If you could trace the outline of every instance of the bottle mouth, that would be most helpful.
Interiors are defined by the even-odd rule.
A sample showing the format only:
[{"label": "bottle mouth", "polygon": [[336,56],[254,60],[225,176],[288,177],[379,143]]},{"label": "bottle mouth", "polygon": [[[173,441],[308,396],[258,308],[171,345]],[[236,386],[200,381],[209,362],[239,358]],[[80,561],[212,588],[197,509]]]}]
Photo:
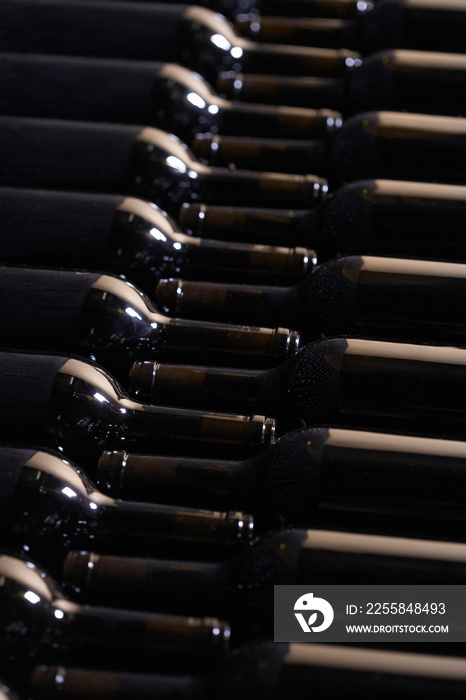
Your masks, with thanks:
[{"label": "bottle mouth", "polygon": [[227,520],[231,530],[231,539],[239,543],[248,543],[254,536],[254,531],[255,525],[253,516],[242,512],[229,512],[227,515]]},{"label": "bottle mouth", "polygon": [[299,351],[301,344],[301,334],[297,331],[291,330],[288,334],[287,353],[288,357],[292,357],[294,355]]},{"label": "bottle mouth", "polygon": [[264,417],[263,424],[263,445],[270,445],[274,443],[276,438],[276,422],[274,418]]},{"label": "bottle mouth", "polygon": [[228,652],[230,648],[231,627],[227,622],[214,618],[202,618],[202,624],[204,628],[210,629],[211,648],[210,651],[217,655],[222,656]]}]

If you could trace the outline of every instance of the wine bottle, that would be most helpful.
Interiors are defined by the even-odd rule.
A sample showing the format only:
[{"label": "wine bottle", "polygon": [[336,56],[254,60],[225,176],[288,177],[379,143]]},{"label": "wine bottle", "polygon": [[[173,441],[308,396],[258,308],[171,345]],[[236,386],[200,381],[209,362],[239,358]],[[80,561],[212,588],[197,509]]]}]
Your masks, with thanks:
[{"label": "wine bottle", "polygon": [[344,68],[346,59],[357,57],[357,53],[343,49],[336,50],[258,43],[241,37],[222,15],[196,5],[165,3],[149,4],[145,3],[99,2],[84,0],[47,0],[39,5],[33,0],[9,0],[0,10],[1,50],[68,55],[88,55],[148,60],[180,61],[188,67],[200,72],[210,80],[219,70],[242,69],[252,72],[331,75],[340,73]]},{"label": "wine bottle", "polygon": [[196,551],[223,553],[246,542],[253,534],[254,522],[251,516],[238,512],[227,513],[116,500],[98,491],[85,473],[59,455],[36,449],[0,447],[0,475],[2,507],[2,524],[0,538],[4,547],[21,549],[37,560],[49,571],[57,570],[70,549],[88,549],[91,543],[95,551],[131,555],[171,556],[178,551],[189,557]]},{"label": "wine bottle", "polygon": [[283,245],[303,245],[316,249],[318,261],[339,255],[363,252],[369,255],[384,255],[404,257],[426,257],[438,259],[466,261],[466,240],[463,234],[466,223],[466,190],[464,186],[391,180],[362,180],[339,187],[319,208],[307,210],[293,210],[227,207],[198,204],[183,205],[179,212],[178,219],[183,230],[193,235],[228,241],[240,240]]},{"label": "wine bottle", "polygon": [[173,219],[154,204],[131,197],[111,195],[10,188],[0,188],[2,262],[99,270],[105,269],[129,278],[153,299],[157,281],[163,276],[170,276],[181,272],[188,278],[199,279],[266,280],[287,282],[304,276],[315,254],[313,250],[298,246],[293,248],[242,243],[231,243],[193,237],[183,233]]},{"label": "wine bottle", "polygon": [[459,700],[464,694],[465,662],[458,650],[456,658],[447,658],[439,652],[426,658],[422,653],[356,648],[319,644],[287,644],[269,641],[259,641],[236,650],[209,676],[178,678],[151,674],[119,673],[60,667],[36,668],[29,681],[29,686],[37,700],[73,700],[91,695],[97,700],[130,700],[136,698],[169,700],[174,695],[183,700],[214,700],[220,695],[227,700],[233,700],[239,697],[249,700],[266,696],[272,700],[285,700],[290,697],[303,700],[309,697],[309,688],[329,700],[337,700],[346,695],[356,696],[362,700],[369,700],[375,696],[381,700],[391,700],[395,695],[403,700],[418,696],[428,700],[436,700],[440,697],[450,700]]},{"label": "wine bottle", "polygon": [[102,491],[115,497],[162,503],[173,503],[202,508],[242,509],[255,514],[259,530],[273,520],[300,526],[349,529],[381,534],[465,541],[463,522],[466,517],[465,463],[466,443],[460,441],[336,428],[313,427],[287,433],[259,455],[242,461],[203,459],[136,454],[122,450],[103,452],[97,465],[96,480]]},{"label": "wine bottle", "polygon": [[[3,166],[0,175],[0,185],[103,192],[130,193],[153,201],[176,218],[181,206],[186,203],[249,206],[292,207],[306,209],[317,205],[328,196],[327,180],[311,175],[297,175],[212,168],[195,161],[188,148],[174,136],[150,127],[10,117],[0,117],[0,142]],[[327,149],[313,150],[313,169],[330,178],[332,187],[366,178],[395,179],[441,182],[448,184],[462,184],[466,182],[463,165],[466,154],[466,119],[449,117],[389,112],[373,112],[350,117],[327,145]]]},{"label": "wine bottle", "polygon": [[[372,110],[392,110],[464,116],[464,108],[460,97],[466,83],[466,57],[464,53],[440,52],[389,48],[384,51],[378,51],[364,58],[348,61],[346,72],[338,78],[300,77],[268,76],[254,74],[226,72],[221,74],[213,84],[219,93],[232,99],[256,103],[276,103],[290,106],[310,108],[323,105],[331,109],[339,110],[346,116]],[[463,22],[466,22],[466,12],[463,5]]]},{"label": "wine bottle", "polygon": [[466,319],[463,323],[463,310],[466,299],[466,265],[446,262],[369,256],[363,255],[340,258],[315,267],[303,280],[290,287],[187,281],[179,279],[165,279],[158,283],[155,296],[156,305],[166,313],[183,318],[200,318],[211,321],[227,320],[237,323],[255,324],[259,320],[265,325],[288,323],[301,333],[303,344],[323,335],[357,334],[375,337],[466,345]]},{"label": "wine bottle", "polygon": [[466,348],[409,344],[349,337],[317,340],[304,347],[290,360],[279,367],[267,370],[236,370],[229,368],[191,366],[135,365],[131,380],[133,394],[144,385],[143,393],[162,398],[172,394],[171,402],[187,407],[196,397],[196,406],[212,409],[267,412],[277,418],[277,436],[303,424],[333,423],[338,426],[373,428],[460,438],[465,439],[465,382]]},{"label": "wine bottle", "polygon": [[[113,605],[125,604],[129,600],[138,609],[174,611],[180,616],[186,608],[198,615],[219,615],[231,620],[232,638],[236,643],[253,637],[271,635],[274,620],[273,607],[274,585],[387,585],[464,585],[466,573],[466,545],[462,543],[395,537],[322,529],[286,529],[282,528],[259,538],[225,562],[188,562],[131,558],[105,557],[77,552],[68,556],[63,575],[65,588],[81,598],[95,601],[111,599]],[[181,594],[190,590],[189,600]]]},{"label": "wine bottle", "polygon": [[230,450],[240,447],[251,450],[270,444],[274,431],[274,420],[261,416],[245,416],[213,414],[141,404],[129,398],[111,376],[93,364],[77,359],[60,356],[2,352],[0,356],[0,410],[2,418],[0,440],[4,442],[41,445],[62,451],[85,470],[95,464],[102,450],[126,446],[147,451],[175,449],[222,450],[222,446]]},{"label": "wine bottle", "polygon": [[170,318],[155,311],[148,298],[130,283],[113,276],[87,272],[4,267],[0,271],[0,317],[4,333],[3,347],[28,349],[38,351],[81,354],[102,364],[121,381],[125,384],[133,361],[154,358],[172,358],[179,361],[194,360],[206,362],[220,361],[240,366],[254,364],[270,366],[282,361],[297,351],[300,341],[299,333],[285,329],[275,329],[194,322]]},{"label": "wine bottle", "polygon": [[[374,2],[355,3],[355,17],[344,19],[331,16],[332,7],[329,2],[329,14],[327,18],[262,16],[258,11],[238,14],[234,20],[234,27],[240,35],[259,41],[336,48],[343,46],[365,54],[382,49],[395,48],[407,48],[454,52],[464,52],[463,34],[466,27],[466,15],[464,3],[453,0],[378,0]],[[303,10],[310,6],[309,1]]]},{"label": "wine bottle", "polygon": [[30,673],[34,666],[43,663],[75,663],[91,667],[125,670],[152,671],[157,668],[165,672],[169,669],[179,671],[194,670],[194,664],[205,667],[224,655],[229,637],[229,625],[214,619],[199,619],[83,605],[79,605],[66,598],[53,579],[31,561],[19,558],[2,551],[0,555],[0,606],[2,613],[0,617],[0,631],[4,646],[2,665],[8,667],[9,677]]},{"label": "wine bottle", "polygon": [[203,201],[220,204],[293,206],[306,208],[319,202],[328,193],[326,180],[313,175],[299,175],[212,168],[197,161],[185,144],[172,134],[150,127],[89,122],[68,121],[0,116],[0,145],[3,151],[0,185],[20,187],[33,187],[81,191],[126,194],[130,193],[150,200],[175,217],[183,202]]},{"label": "wine bottle", "polygon": [[[283,117],[289,127],[282,128],[282,109],[236,103],[232,111],[211,98],[209,87],[184,68],[168,65],[98,59],[12,54],[5,53],[1,55],[0,88],[3,95],[1,114],[66,119],[77,119],[154,125],[172,130],[189,142],[200,160],[218,167],[233,164],[239,168],[308,173],[315,160],[317,166],[325,148],[319,139],[332,137],[342,124],[341,113],[329,110],[290,109]],[[320,85],[314,100],[312,89],[306,84],[303,102],[308,106],[337,106],[348,114],[374,109],[403,109],[457,115],[462,109],[458,97],[466,80],[466,55],[396,51],[389,54],[378,54],[364,60],[360,67],[347,73],[348,84],[332,82],[326,91]],[[294,139],[269,139],[290,131]],[[286,94],[271,96],[282,102],[290,101]],[[218,132],[213,136],[198,134],[209,129]],[[225,133],[233,132],[245,135],[225,137]],[[295,89],[296,81],[291,81],[289,90]],[[253,96],[262,92],[254,87]],[[301,144],[299,134],[307,140]]]},{"label": "wine bottle", "polygon": [[184,234],[174,220],[154,204],[136,198],[111,195],[24,189],[0,188],[0,219],[1,261],[5,264],[23,264],[91,270],[106,270],[125,276],[150,297],[154,298],[156,282],[163,276],[182,275],[189,279],[250,280],[266,279],[285,282],[303,276],[315,254],[312,250],[298,246],[293,248],[242,243],[230,243],[198,238]]},{"label": "wine bottle", "polygon": [[[218,96],[200,75],[177,64],[131,60],[9,53],[2,52],[1,56],[0,75],[0,86],[3,96],[1,112],[5,114],[65,119],[77,119],[132,124],[145,124],[160,127],[173,132],[192,146],[197,144],[192,139],[199,133],[211,132],[248,137],[298,138],[299,133],[304,138],[320,138],[337,128],[341,120],[340,113],[324,109],[306,109],[235,103]],[[246,145],[255,143],[249,138],[240,142]],[[296,147],[289,156],[298,152]]]}]

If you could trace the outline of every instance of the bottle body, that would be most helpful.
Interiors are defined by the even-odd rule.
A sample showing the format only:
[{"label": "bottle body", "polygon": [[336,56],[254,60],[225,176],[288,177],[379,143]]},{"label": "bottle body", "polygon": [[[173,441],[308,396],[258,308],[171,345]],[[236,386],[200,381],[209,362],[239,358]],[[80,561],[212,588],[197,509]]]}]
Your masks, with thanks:
[{"label": "bottle body", "polygon": [[463,414],[464,391],[463,390],[465,353],[464,348],[406,344],[350,338],[320,340],[307,346],[308,357],[288,374],[287,390],[289,399],[301,407],[295,412],[309,424],[322,420],[359,427],[381,427],[437,436],[464,437]]}]

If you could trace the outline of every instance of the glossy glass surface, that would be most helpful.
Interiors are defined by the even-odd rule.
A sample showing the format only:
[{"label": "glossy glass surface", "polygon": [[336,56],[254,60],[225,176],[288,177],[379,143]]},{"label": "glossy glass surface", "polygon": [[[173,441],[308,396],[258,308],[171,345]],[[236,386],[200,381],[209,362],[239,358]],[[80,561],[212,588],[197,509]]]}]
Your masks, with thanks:
[{"label": "glossy glass surface", "polygon": [[175,216],[183,203],[198,202],[226,204],[267,206],[267,204],[306,208],[316,204],[327,192],[325,180],[313,175],[299,175],[243,170],[231,170],[227,168],[214,168],[204,165],[195,159],[188,147],[173,135],[153,128],[145,128],[139,134],[134,146],[132,168],[136,192],[164,207],[170,213]]},{"label": "glossy glass surface", "polygon": [[191,6],[184,11],[180,31],[181,57],[182,61],[200,71],[211,81],[220,70],[244,70],[252,72],[281,73],[285,75],[302,74],[338,74],[344,70],[345,59],[354,54],[345,50],[336,51],[312,48],[305,46],[289,46],[283,48],[275,44],[260,44],[239,36],[231,25],[222,16],[201,7]]},{"label": "glossy glass surface", "polygon": [[[68,456],[84,467],[95,464],[99,455],[103,450],[121,447],[143,451],[165,451],[193,449],[194,443],[207,452],[225,449],[256,450],[273,439],[274,421],[263,416],[249,416],[209,413],[141,404],[130,399],[112,379],[94,366],[75,360],[68,360],[56,377],[48,405],[48,433],[53,445],[63,446]],[[23,443],[25,437],[18,434],[15,439]]]},{"label": "glossy glass surface", "polygon": [[[234,134],[241,136],[298,139],[321,138],[333,130],[333,126],[340,115],[327,109],[299,109],[292,107],[274,106],[283,102],[279,100],[267,100],[271,104],[256,105],[227,100],[216,93],[212,88],[200,75],[177,64],[165,63],[158,72],[153,87],[153,94],[156,105],[156,117],[159,124],[188,141],[199,133]],[[241,82],[240,76],[236,73],[232,73]]]},{"label": "glossy glass surface", "polygon": [[457,185],[389,180],[366,180],[340,188],[321,212],[321,234],[316,246],[322,255],[331,255],[333,251],[346,252],[363,251],[368,254],[466,261],[466,239],[464,235],[466,219],[466,188]]},{"label": "glossy glass surface", "polygon": [[[345,340],[323,342],[320,352],[331,382],[325,394],[326,405],[324,411],[321,397],[319,413],[330,421],[336,419],[342,425],[386,428],[442,436],[464,437],[465,426],[466,350],[458,348],[371,341],[350,338]],[[319,382],[319,375],[314,371],[308,375],[310,380],[306,401],[309,410],[307,420],[314,420],[316,404],[311,408],[313,395]],[[295,396],[298,400],[299,386],[296,375]],[[310,346],[318,350],[318,343]],[[303,418],[306,411],[300,412]]]},{"label": "glossy glass surface", "polygon": [[1,630],[11,674],[23,683],[35,665],[43,663],[61,663],[113,669],[144,670],[172,668],[178,663],[185,671],[206,659],[222,656],[229,627],[219,621],[148,614],[101,607],[79,606],[65,598],[50,577],[32,563],[2,553],[0,560],[1,573],[0,584]]},{"label": "glossy glass surface", "polygon": [[16,545],[36,558],[50,571],[59,574],[63,559],[70,549],[88,549],[90,545],[100,551],[134,554],[157,554],[183,552],[186,557],[188,550],[202,552],[212,547],[212,551],[238,545],[252,537],[254,527],[252,517],[239,513],[225,513],[115,500],[97,491],[82,471],[70,465],[67,461],[43,452],[36,452],[13,477],[18,478],[11,507],[11,517],[2,527],[2,541],[5,546]]},{"label": "glossy glass surface", "polygon": [[329,180],[334,184],[366,178],[397,179],[454,184],[464,184],[466,180],[463,167],[466,148],[466,119],[457,117],[437,116],[380,111],[368,113],[349,118],[334,138],[328,160]]},{"label": "glossy glass surface", "polygon": [[[286,509],[287,521],[309,526],[328,527],[405,536],[465,541],[464,524],[466,516],[466,448],[465,442],[331,428],[309,430],[293,439],[285,437],[283,446],[278,441],[274,460],[274,447],[270,451],[270,463],[265,460],[262,475],[265,486],[268,474],[274,502]],[[289,470],[290,482],[286,478],[286,462],[283,470],[285,481],[290,490],[277,488],[280,484],[278,472],[286,445],[300,468],[296,469],[302,479],[299,487],[294,486],[295,470]]]}]

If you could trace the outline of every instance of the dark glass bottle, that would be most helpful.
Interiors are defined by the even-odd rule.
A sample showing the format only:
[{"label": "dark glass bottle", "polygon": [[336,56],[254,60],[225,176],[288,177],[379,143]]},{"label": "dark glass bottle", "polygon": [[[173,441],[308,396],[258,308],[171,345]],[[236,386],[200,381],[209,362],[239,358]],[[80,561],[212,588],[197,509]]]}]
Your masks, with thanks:
[{"label": "dark glass bottle", "polygon": [[125,384],[132,361],[156,358],[178,361],[220,362],[236,366],[251,365],[268,366],[278,364],[298,350],[300,342],[299,334],[290,330],[229,325],[170,318],[155,311],[148,298],[130,283],[117,277],[98,273],[6,267],[0,269],[0,319],[4,334],[2,343],[4,348],[21,348],[38,351],[72,353],[84,355],[98,361]]},{"label": "dark glass bottle", "polygon": [[[94,601],[111,600],[113,605],[120,605],[129,599],[137,609],[174,611],[181,615],[186,608],[196,615],[220,615],[232,621],[232,639],[236,644],[255,635],[271,635],[274,622],[273,608],[274,586],[281,585],[407,585],[464,585],[466,545],[462,543],[377,535],[321,529],[279,529],[259,538],[225,562],[199,562],[188,565],[178,561],[100,557],[86,553],[73,553],[68,556],[63,575],[65,588],[77,596]],[[190,600],[183,598],[182,591],[191,591]]]},{"label": "dark glass bottle", "polygon": [[464,522],[466,518],[466,442],[364,431],[317,427],[287,433],[259,455],[244,461],[232,461],[135,454],[124,451],[106,451],[99,458],[96,479],[102,491],[121,498],[183,504],[192,507],[232,509],[239,508],[255,514],[259,528],[273,519],[300,526],[349,529],[384,534],[465,541]]},{"label": "dark glass bottle", "polygon": [[[319,148],[309,149],[308,170],[328,178],[331,189],[345,183],[370,178],[437,182],[461,185],[466,182],[463,165],[466,148],[466,118],[383,111],[362,113],[347,119],[329,140]],[[277,200],[273,206],[280,207]]]},{"label": "dark glass bottle", "polygon": [[414,696],[432,700],[442,697],[446,700],[460,700],[464,693],[465,663],[463,658],[447,658],[439,655],[426,658],[421,654],[392,651],[363,649],[319,644],[288,644],[269,641],[253,643],[235,651],[209,676],[177,678],[144,674],[128,674],[68,668],[37,668],[29,681],[37,700],[70,700],[91,695],[97,700],[131,700],[135,698],[168,700],[175,695],[181,700],[214,700],[220,696],[228,700],[235,700],[239,697],[249,700],[264,696],[272,700],[285,700],[290,697],[305,700],[309,697],[309,689],[323,697],[333,700],[349,695],[356,696],[361,700],[370,700],[375,696],[381,700],[390,700],[395,696],[403,700],[408,700]]},{"label": "dark glass bottle", "polygon": [[[129,60],[12,53],[2,53],[0,66],[1,114],[17,115],[65,119],[78,119],[132,124],[145,124],[165,128],[192,145],[194,137],[200,133],[210,132],[248,137],[298,138],[299,134],[306,138],[320,138],[336,129],[341,114],[325,109],[301,109],[231,102],[215,94],[207,82],[198,74],[178,64]],[[249,138],[240,142],[246,145],[255,143]]]},{"label": "dark glass bottle", "polygon": [[[463,3],[449,0],[378,0],[366,2],[354,2],[354,17],[345,19],[333,17],[331,4],[326,18],[315,19],[305,15],[299,18],[262,16],[257,12],[247,12],[235,18],[234,25],[239,34],[261,41],[335,48],[343,46],[366,54],[382,49],[401,47],[415,49],[454,52],[464,52],[465,48],[463,38],[466,27],[466,11]],[[311,3],[302,4],[303,12]]]},{"label": "dark glass bottle", "polygon": [[[2,168],[0,174],[0,185],[105,192],[129,193],[149,199],[176,217],[183,203],[197,203],[246,206],[293,206],[304,209],[317,205],[329,194],[326,181],[318,177],[210,168],[193,160],[189,151],[176,137],[150,127],[35,119],[20,117],[0,117],[0,145],[2,149]],[[328,144],[328,148],[313,152],[315,170],[329,176],[332,186],[365,178],[404,179],[460,184],[466,183],[463,164],[466,157],[466,119],[391,112],[372,112],[349,118]]]},{"label": "dark glass bottle", "polygon": [[343,49],[336,50],[258,43],[241,37],[224,17],[208,9],[194,5],[167,3],[129,3],[82,0],[46,0],[38,5],[34,0],[12,0],[4,7],[0,7],[0,24],[3,28],[1,43],[3,50],[68,55],[88,55],[146,60],[180,61],[185,65],[202,73],[210,80],[220,70],[239,69],[262,73],[335,75],[343,71],[347,57],[354,58],[359,54]]},{"label": "dark glass bottle", "polygon": [[461,261],[466,261],[466,238],[464,234],[466,223],[466,190],[463,186],[391,180],[361,180],[344,186],[335,191],[321,207],[306,211],[271,209],[225,207],[200,204],[184,205],[180,210],[178,219],[184,230],[192,234],[229,241],[235,240],[254,241],[262,243],[273,242],[279,245],[303,245],[316,249],[319,260],[338,255],[361,253],[372,255],[390,255],[404,257],[421,257]]},{"label": "dark glass bottle", "polygon": [[106,270],[125,276],[153,299],[157,281],[162,277],[169,277],[181,274],[188,279],[233,281],[266,279],[278,281],[296,280],[308,270],[315,252],[305,248],[222,242],[185,235],[170,216],[155,205],[136,198],[111,195],[24,189],[0,188],[0,259],[1,263],[102,271]]},{"label": "dark glass bottle", "polygon": [[0,407],[1,419],[0,441],[22,444],[45,445],[62,451],[87,471],[95,465],[102,450],[124,448],[146,451],[182,449],[207,451],[244,449],[251,450],[270,444],[274,431],[274,420],[261,416],[241,416],[225,414],[213,414],[141,404],[129,398],[112,377],[98,367],[82,360],[53,355],[39,355],[2,352],[0,356]]},{"label": "dark glass bottle", "polygon": [[49,571],[59,571],[69,549],[92,549],[113,554],[171,556],[180,551],[189,558],[193,552],[220,552],[224,557],[226,551],[247,541],[252,537],[254,524],[251,516],[238,512],[227,513],[116,500],[98,491],[83,471],[71,464],[60,455],[34,449],[0,447],[0,474],[2,513],[0,541],[4,547],[21,549],[37,560]]},{"label": "dark glass bottle", "polygon": [[209,203],[266,206],[272,204],[285,207],[311,207],[327,195],[327,181],[313,175],[296,175],[209,167],[196,160],[186,145],[173,135],[155,128],[142,126],[53,120],[22,117],[0,117],[0,145],[3,154],[0,184],[5,186],[46,188],[93,192],[131,194],[149,199],[175,217],[182,203],[202,201]]},{"label": "dark glass bottle", "polygon": [[[275,103],[292,106],[309,108],[324,105],[328,108],[340,110],[346,116],[370,110],[403,110],[422,113],[441,114],[456,116],[465,116],[464,105],[460,97],[466,84],[466,55],[460,54],[399,49],[376,52],[365,58],[348,61],[346,73],[339,78],[297,77],[287,78],[279,75],[273,77],[250,74],[228,72],[221,74],[214,84],[220,93],[233,99],[258,103]],[[463,10],[463,23],[466,23],[466,10]]]},{"label": "dark glass bottle", "polygon": [[204,667],[224,656],[229,636],[229,628],[227,624],[214,619],[199,619],[83,605],[79,605],[66,598],[51,577],[32,562],[1,552],[0,557],[0,630],[4,648],[1,665],[8,668],[8,677],[21,678],[40,663],[74,663],[90,667],[143,671],[192,670],[197,666]]},{"label": "dark glass bottle", "polygon": [[466,325],[463,314],[466,297],[466,265],[447,262],[368,256],[342,257],[315,267],[308,276],[291,287],[199,282],[176,279],[160,280],[155,295],[157,306],[167,313],[184,318],[201,318],[211,321],[227,320],[237,323],[256,324],[259,320],[266,325],[288,323],[300,332],[303,344],[324,335],[357,334],[375,337],[466,345]]},{"label": "dark glass bottle", "polygon": [[314,341],[300,350],[293,358],[280,367],[268,370],[242,370],[194,366],[134,365],[132,391],[144,386],[143,394],[169,397],[179,405],[187,406],[195,400],[197,406],[226,410],[267,412],[277,418],[277,436],[302,424],[312,425],[329,422],[341,426],[406,431],[465,439],[466,348],[423,345],[340,337]]}]

